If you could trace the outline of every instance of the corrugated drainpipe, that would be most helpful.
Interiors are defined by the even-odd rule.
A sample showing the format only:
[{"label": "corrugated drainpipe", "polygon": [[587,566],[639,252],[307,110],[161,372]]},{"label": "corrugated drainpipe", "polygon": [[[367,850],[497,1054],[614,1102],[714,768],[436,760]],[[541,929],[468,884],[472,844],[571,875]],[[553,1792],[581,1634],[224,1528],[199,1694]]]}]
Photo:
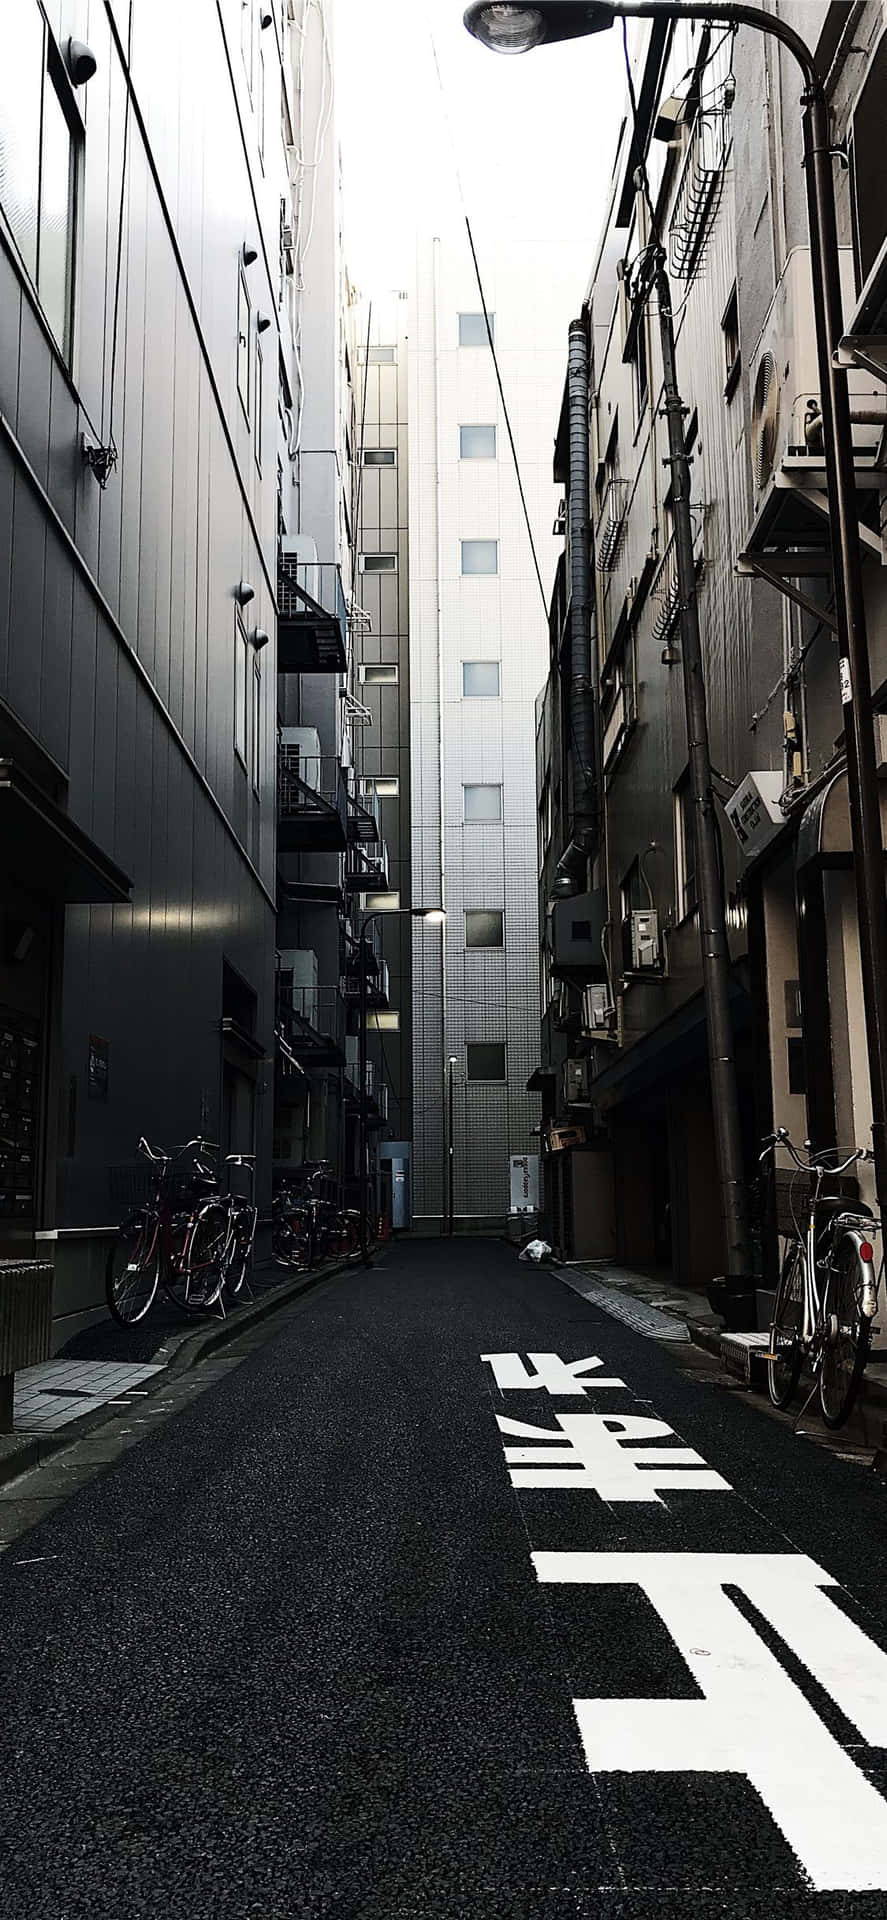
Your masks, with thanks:
[{"label": "corrugated drainpipe", "polygon": [[586,880],[588,861],[597,849],[599,834],[599,794],[597,720],[598,708],[597,649],[592,644],[589,399],[590,379],[588,320],[581,318],[570,323],[568,371],[570,576],[571,604],[570,627],[571,656],[570,717],[571,811],[571,840],[558,864],[557,875],[580,891]]}]

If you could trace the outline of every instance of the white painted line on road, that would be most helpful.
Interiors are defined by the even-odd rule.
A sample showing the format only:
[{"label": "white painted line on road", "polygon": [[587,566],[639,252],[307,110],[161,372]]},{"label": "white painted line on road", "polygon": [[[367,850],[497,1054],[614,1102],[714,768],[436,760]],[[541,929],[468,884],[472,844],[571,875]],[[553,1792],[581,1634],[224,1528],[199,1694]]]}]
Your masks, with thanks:
[{"label": "white painted line on road", "polygon": [[887,1745],[887,1658],[821,1591],[837,1583],[803,1555],[536,1552],[532,1558],[540,1583],[635,1586],[645,1592],[669,1631],[704,1698],[695,1700],[580,1699],[573,1702],[590,1772],[739,1772],[754,1785],[817,1891],[887,1890],[887,1805],[833,1737],[724,1589],[736,1586],[767,1619],[865,1739],[878,1748]]},{"label": "white painted line on road", "polygon": [[[542,1390],[552,1396],[585,1397],[588,1388],[625,1388],[625,1382],[621,1378],[599,1376],[597,1370],[603,1368],[604,1362],[595,1356],[566,1363],[557,1354],[530,1352],[528,1356],[529,1368],[518,1353],[483,1354],[480,1358],[492,1367],[497,1386],[502,1390]],[[596,1377],[583,1378],[591,1373]]]},{"label": "white painted line on road", "polygon": [[497,1423],[503,1436],[534,1441],[533,1447],[505,1447],[512,1485],[517,1489],[573,1490],[591,1488],[609,1502],[661,1502],[657,1489],[730,1492],[730,1484],[691,1447],[654,1444],[677,1439],[673,1429],[661,1420],[635,1415],[577,1414],[558,1414],[556,1429],[540,1428],[497,1415]]}]

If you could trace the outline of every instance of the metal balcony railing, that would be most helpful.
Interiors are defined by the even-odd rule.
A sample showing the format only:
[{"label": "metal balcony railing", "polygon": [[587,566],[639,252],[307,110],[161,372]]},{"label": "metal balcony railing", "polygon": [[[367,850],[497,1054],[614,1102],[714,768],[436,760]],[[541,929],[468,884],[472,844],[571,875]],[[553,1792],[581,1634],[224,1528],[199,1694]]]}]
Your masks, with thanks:
[{"label": "metal balcony railing", "polygon": [[344,1064],[346,1015],[344,998],[338,986],[324,985],[310,988],[280,989],[278,996],[276,1022],[278,1053],[286,1061],[287,1056],[301,1068]]},{"label": "metal balcony railing", "polygon": [[338,564],[298,560],[295,556],[281,552],[278,558],[278,669],[282,672],[344,672],[347,666],[348,648],[348,610]]},{"label": "metal balcony railing", "polygon": [[669,261],[671,273],[678,278],[690,279],[703,263],[705,249],[722,197],[729,149],[731,120],[728,108],[722,104],[699,112],[693,127],[676,195],[669,233]]},{"label": "metal balcony railing", "polygon": [[348,791],[348,815],[349,843],[365,846],[378,845],[381,841],[380,805],[377,793],[360,794],[354,784]]},{"label": "metal balcony railing", "polygon": [[[680,621],[681,604],[675,536],[671,535],[657,573],[650,589],[650,597],[652,613],[652,635],[655,643],[666,647],[676,630]],[[698,575],[702,565],[702,539],[701,527],[694,542],[694,558]]]},{"label": "metal balcony railing", "polygon": [[610,479],[604,492],[596,535],[596,564],[599,571],[608,572],[613,570],[617,561],[628,510],[629,486],[628,480],[614,477]]},{"label": "metal balcony railing", "polygon": [[280,743],[278,750],[278,846],[284,852],[344,851],[348,843],[348,791],[342,767],[336,756],[303,751],[301,747]]}]

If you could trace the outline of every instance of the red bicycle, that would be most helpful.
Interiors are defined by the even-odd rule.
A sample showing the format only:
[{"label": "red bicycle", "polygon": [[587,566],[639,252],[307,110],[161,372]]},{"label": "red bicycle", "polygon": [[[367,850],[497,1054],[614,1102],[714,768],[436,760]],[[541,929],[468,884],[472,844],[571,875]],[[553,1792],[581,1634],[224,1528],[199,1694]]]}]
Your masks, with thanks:
[{"label": "red bicycle", "polygon": [[219,1190],[215,1171],[205,1164],[203,1156],[218,1151],[217,1144],[198,1137],[168,1152],[151,1147],[143,1136],[137,1149],[157,1170],[153,1194],[148,1202],[132,1211],[122,1223],[108,1255],[106,1270],[106,1299],[111,1314],[120,1325],[131,1328],[148,1314],[160,1286],[185,1313],[207,1309],[218,1302],[226,1279],[227,1212],[205,1208],[206,1196]]}]

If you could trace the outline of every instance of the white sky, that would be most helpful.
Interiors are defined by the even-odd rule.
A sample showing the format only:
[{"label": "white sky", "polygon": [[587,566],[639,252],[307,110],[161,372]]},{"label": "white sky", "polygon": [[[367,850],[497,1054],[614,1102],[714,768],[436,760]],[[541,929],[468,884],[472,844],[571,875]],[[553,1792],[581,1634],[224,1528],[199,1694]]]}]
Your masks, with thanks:
[{"label": "white sky", "polygon": [[[619,28],[584,41],[543,48],[518,59],[495,56],[470,37],[461,23],[465,0],[335,0],[338,132],[344,165],[346,249],[351,280],[362,293],[378,295],[411,282],[416,225],[431,226],[437,208],[454,202],[455,148],[468,211],[479,238],[488,220],[520,231],[523,237],[580,238],[590,274],[605,207],[625,93]],[[432,53],[432,34],[443,82],[442,94]]]}]

